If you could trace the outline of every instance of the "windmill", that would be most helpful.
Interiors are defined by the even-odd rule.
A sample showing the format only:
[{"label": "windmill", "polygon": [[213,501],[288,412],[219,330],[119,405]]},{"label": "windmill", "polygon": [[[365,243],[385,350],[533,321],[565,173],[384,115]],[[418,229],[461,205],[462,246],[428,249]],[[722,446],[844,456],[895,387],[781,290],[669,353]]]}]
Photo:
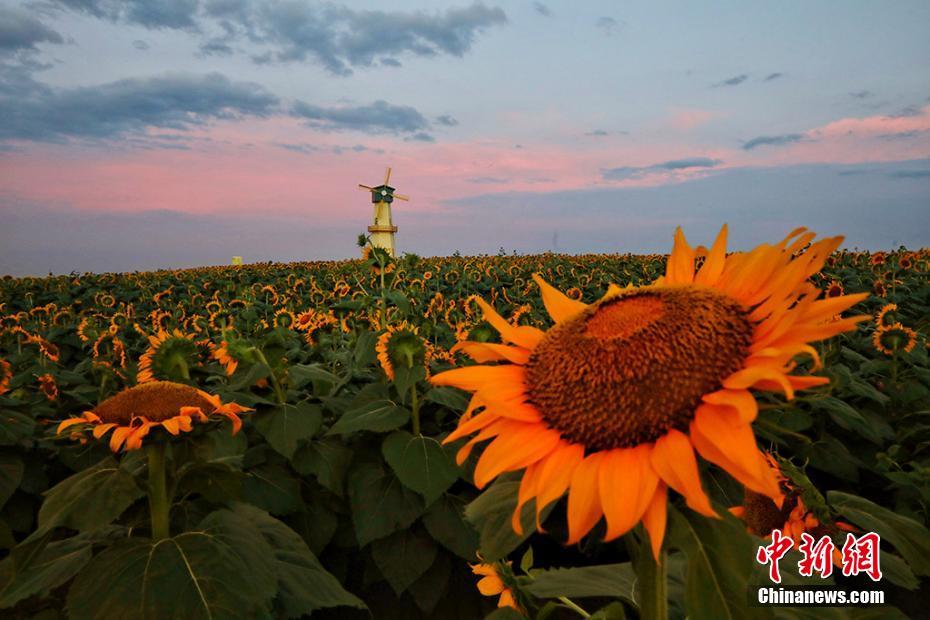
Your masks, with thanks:
[{"label": "windmill", "polygon": [[395,252],[395,244],[394,240],[397,227],[393,225],[391,214],[391,204],[395,198],[401,200],[408,201],[409,197],[393,193],[395,189],[389,185],[391,173],[391,168],[387,167],[384,183],[375,187],[359,184],[359,188],[370,192],[374,208],[372,225],[368,227],[372,243],[375,247],[379,247],[387,251],[389,255],[393,257]]}]

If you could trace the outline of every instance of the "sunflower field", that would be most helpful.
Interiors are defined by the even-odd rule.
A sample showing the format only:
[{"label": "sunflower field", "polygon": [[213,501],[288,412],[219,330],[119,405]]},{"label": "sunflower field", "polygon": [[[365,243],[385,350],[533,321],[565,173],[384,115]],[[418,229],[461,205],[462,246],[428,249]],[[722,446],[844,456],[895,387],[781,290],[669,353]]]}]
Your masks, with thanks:
[{"label": "sunflower field", "polygon": [[[395,259],[368,244],[360,261],[258,264],[138,273],[0,279],[0,613],[3,618],[440,618],[445,619],[926,617],[930,588],[930,250],[866,253],[839,249],[841,238],[818,239],[803,229],[746,253],[726,253],[726,230],[693,248],[679,230],[670,255],[513,255]],[[760,607],[749,592],[772,581],[756,551],[781,535],[791,543],[780,563],[781,584],[883,589],[885,605],[861,607]],[[843,540],[871,531],[881,536],[881,581],[841,572]],[[805,576],[798,570],[801,543],[813,536],[834,541],[832,575]]]}]

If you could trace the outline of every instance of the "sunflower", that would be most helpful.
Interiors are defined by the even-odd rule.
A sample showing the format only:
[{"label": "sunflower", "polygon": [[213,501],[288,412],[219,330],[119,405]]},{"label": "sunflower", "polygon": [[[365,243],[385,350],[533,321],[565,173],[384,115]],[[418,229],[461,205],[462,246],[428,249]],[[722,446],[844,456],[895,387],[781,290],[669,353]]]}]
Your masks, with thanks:
[{"label": "sunflower", "polygon": [[232,421],[232,435],[236,434],[243,424],[237,414],[252,410],[233,403],[222,403],[220,398],[188,385],[164,381],[154,381],[128,388],[105,400],[91,411],[86,411],[80,416],[67,419],[59,424],[56,434],[60,435],[70,428],[69,436],[82,438],[87,431],[92,431],[93,438],[100,439],[113,429],[109,443],[110,449],[115,453],[124,447],[127,451],[141,448],[143,440],[153,428],[160,427],[173,436],[193,430],[193,422],[203,423],[224,418]]},{"label": "sunflower", "polygon": [[[485,596],[492,596],[499,595],[497,607],[510,607],[521,613],[523,612],[517,602],[512,589],[505,584],[503,571],[495,564],[480,563],[482,564],[471,565],[473,574],[483,577],[477,582],[477,587],[480,593]],[[508,561],[507,565],[509,569],[510,564]]]},{"label": "sunflower", "polygon": [[577,287],[570,287],[566,292],[566,296],[573,300],[577,301],[582,298],[582,291]]},{"label": "sunflower", "polygon": [[657,558],[664,538],[668,486],[683,495],[689,507],[708,516],[716,516],[699,479],[695,452],[727,471],[747,488],[780,502],[779,483],[756,444],[751,424],[758,409],[750,388],[783,391],[790,400],[797,390],[826,384],[828,378],[794,375],[794,357],[806,352],[819,368],[819,357],[809,343],[850,330],[867,317],[836,319],[837,315],[866,297],[862,294],[817,300],[821,292],[807,280],[842,242],[840,236],[812,243],[815,234],[799,228],[777,245],[764,244],[749,252],[727,255],[725,225],[699,271],[694,270],[695,253],[679,228],[664,277],[645,287],[610,287],[602,300],[590,305],[571,300],[536,276],[543,302],[556,325],[547,331],[508,323],[490,306],[479,299],[486,318],[508,344],[464,342],[455,345],[481,364],[450,370],[433,377],[432,384],[457,387],[474,393],[469,409],[446,443],[477,433],[458,451],[457,460],[463,463],[476,443],[492,439],[477,462],[473,481],[481,489],[502,472],[524,470],[512,526],[519,532],[521,506],[535,497],[538,521],[541,510],[568,491],[568,543],[576,543],[605,516],[607,541],[618,537],[643,520]]},{"label": "sunflower", "polygon": [[826,297],[831,298],[841,297],[844,293],[844,288],[841,282],[833,280],[829,285],[826,291]]},{"label": "sunflower", "polygon": [[379,338],[376,345],[377,357],[382,368],[389,379],[393,381],[395,377],[395,366],[424,365],[429,377],[429,364],[430,356],[429,349],[420,337],[418,328],[403,321],[397,325],[389,326]]},{"label": "sunflower", "polygon": [[894,324],[893,323],[897,322],[897,313],[898,307],[895,303],[890,303],[883,306],[875,316],[875,322],[878,327]]},{"label": "sunflower", "polygon": [[9,389],[10,382],[13,376],[11,364],[4,359],[0,358],[0,394],[6,393]]},{"label": "sunflower", "polygon": [[[745,523],[750,533],[765,539],[770,539],[773,530],[780,530],[783,536],[793,541],[795,549],[802,544],[802,534],[808,533],[818,540],[825,535],[832,537],[837,535],[842,531],[855,531],[854,527],[841,521],[836,521],[829,523],[822,522],[805,503],[802,497],[802,491],[783,473],[777,462],[770,454],[765,454],[766,459],[774,472],[785,499],[778,505],[770,498],[747,489],[745,493],[742,505],[730,508],[729,512]],[[838,550],[834,550],[833,557],[834,564],[841,565],[841,556]]]},{"label": "sunflower", "polygon": [[235,372],[238,366],[239,362],[231,353],[228,341],[223,340],[219,346],[213,345],[211,348],[211,356],[222,365],[227,376],[232,376]]},{"label": "sunflower", "polygon": [[54,377],[51,374],[47,373],[37,377],[40,385],[40,389],[48,401],[57,401],[59,392],[57,383]]},{"label": "sunflower", "polygon": [[161,331],[156,335],[148,337],[149,345],[140,358],[137,382],[142,383],[156,381],[156,374],[160,377],[171,376],[176,372],[183,379],[189,378],[189,367],[198,363],[199,349],[192,336],[175,329],[171,332]]},{"label": "sunflower", "polygon": [[886,355],[890,356],[894,355],[896,351],[903,351],[907,354],[914,349],[917,341],[917,333],[912,329],[904,326],[899,322],[895,322],[890,324],[881,324],[874,330],[872,342],[875,348]]}]

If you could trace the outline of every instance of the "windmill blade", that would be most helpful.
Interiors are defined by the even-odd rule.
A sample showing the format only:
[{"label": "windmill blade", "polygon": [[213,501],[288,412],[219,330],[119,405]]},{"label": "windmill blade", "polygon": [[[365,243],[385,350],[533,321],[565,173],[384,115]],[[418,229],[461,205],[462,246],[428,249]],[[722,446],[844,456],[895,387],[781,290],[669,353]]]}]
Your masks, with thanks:
[{"label": "windmill blade", "polygon": [[374,188],[363,184],[359,184],[358,186],[360,189],[364,189],[370,191],[375,191]]},{"label": "windmill blade", "polygon": [[392,167],[388,167],[386,171],[386,174],[385,179],[383,184],[385,185],[389,185],[390,178],[392,169],[390,168]]},{"label": "windmill blade", "polygon": [[402,195],[401,195],[395,193],[391,195],[394,197],[393,198],[405,201],[409,201],[409,197]]}]

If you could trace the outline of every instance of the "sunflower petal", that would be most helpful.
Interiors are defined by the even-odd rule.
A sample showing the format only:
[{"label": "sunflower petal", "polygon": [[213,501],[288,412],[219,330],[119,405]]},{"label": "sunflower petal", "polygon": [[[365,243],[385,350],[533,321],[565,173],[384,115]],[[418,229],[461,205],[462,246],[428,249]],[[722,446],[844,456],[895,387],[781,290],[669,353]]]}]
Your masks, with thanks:
[{"label": "sunflower petal", "polygon": [[550,285],[538,274],[533,274],[533,279],[540,288],[543,301],[547,311],[552,319],[557,324],[569,319],[586,309],[587,305],[582,302],[576,300],[572,300],[560,291]]},{"label": "sunflower petal", "polygon": [[688,244],[681,228],[677,227],[675,232],[673,248],[672,252],[668,259],[664,281],[665,285],[690,284],[694,281],[694,266],[695,252]]},{"label": "sunflower petal", "polygon": [[603,515],[598,488],[598,474],[604,453],[598,452],[586,457],[577,467],[573,473],[569,492],[567,512],[569,535],[567,544],[575,544],[594,527]]},{"label": "sunflower petal", "polygon": [[652,445],[645,444],[630,448],[615,449],[605,452],[599,470],[598,487],[602,508],[607,521],[607,530],[604,540],[611,540],[624,534],[638,523],[652,498],[659,480],[658,475],[651,466],[650,461]]},{"label": "sunflower petal", "polygon": [[533,349],[543,337],[543,332],[536,328],[528,326],[513,326],[499,315],[488,303],[478,297],[476,301],[481,308],[485,318],[500,334],[502,338],[507,342],[511,342],[526,349]]},{"label": "sunflower petal", "polygon": [[697,512],[710,517],[717,517],[702,486],[694,453],[690,440],[684,433],[671,428],[667,433],[656,441],[651,456],[651,466],[665,483],[684,497],[688,506]]},{"label": "sunflower petal", "polygon": [[697,409],[694,419],[691,424],[691,441],[702,457],[724,469],[748,488],[771,498],[778,503],[782,497],[776,477],[767,463],[764,456],[757,446],[751,426],[741,421],[738,414],[733,409],[706,404],[702,404]]},{"label": "sunflower petal", "polygon": [[661,549],[665,533],[667,517],[667,489],[666,485],[660,483],[656,489],[651,500],[648,505],[642,518],[643,524],[649,535],[652,550],[654,558],[658,563]]},{"label": "sunflower petal", "polygon": [[517,470],[529,466],[552,452],[559,443],[559,434],[539,424],[514,422],[509,420],[503,421],[506,425],[506,432],[502,432],[493,442],[489,444],[477,463],[474,474],[475,487],[482,488],[495,477],[504,472]]},{"label": "sunflower petal", "polygon": [[725,223],[721,229],[715,242],[708,254],[706,259],[700,270],[695,277],[695,284],[709,286],[714,286],[722,274],[726,261],[726,255],[727,235],[728,229]]},{"label": "sunflower petal", "polygon": [[477,362],[481,363],[505,360],[515,364],[525,365],[529,358],[530,352],[526,349],[499,344],[467,341],[462,341],[453,346],[450,352],[454,353],[460,350]]}]

